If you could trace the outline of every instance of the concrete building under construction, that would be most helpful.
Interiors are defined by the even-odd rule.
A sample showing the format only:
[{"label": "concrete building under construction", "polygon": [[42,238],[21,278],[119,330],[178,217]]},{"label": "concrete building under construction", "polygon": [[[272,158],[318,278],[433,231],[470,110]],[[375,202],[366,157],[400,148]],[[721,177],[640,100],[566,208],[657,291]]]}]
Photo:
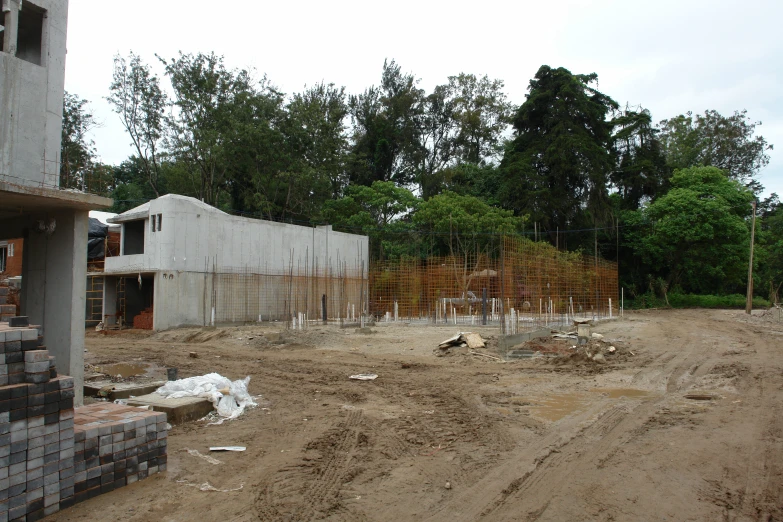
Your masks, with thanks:
[{"label": "concrete building under construction", "polygon": [[357,315],[361,308],[361,296],[366,294],[368,237],[334,231],[330,226],[308,227],[230,215],[193,198],[170,194],[153,200],[112,218],[107,222],[121,225],[120,255],[105,258],[103,312],[106,327],[117,324],[161,330],[178,326],[263,321],[287,321],[300,317],[312,320],[336,320]]}]

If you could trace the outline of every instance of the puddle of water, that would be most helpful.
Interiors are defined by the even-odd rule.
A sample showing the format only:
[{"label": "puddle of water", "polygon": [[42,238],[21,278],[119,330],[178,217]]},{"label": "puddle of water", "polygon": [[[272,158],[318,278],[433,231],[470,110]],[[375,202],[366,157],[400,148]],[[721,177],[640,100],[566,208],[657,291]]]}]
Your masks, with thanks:
[{"label": "puddle of water", "polygon": [[[533,416],[554,422],[583,409],[590,400],[589,394],[555,394],[545,397],[537,398],[533,400],[516,397],[513,399],[522,400],[530,400],[530,412]],[[628,398],[640,398],[652,395],[651,392],[635,389],[608,389],[594,389],[589,391],[603,394],[611,399]]]},{"label": "puddle of water", "polygon": [[143,364],[134,364],[121,363],[109,365],[100,366],[100,371],[105,374],[115,377],[119,375],[123,378],[142,375],[146,373],[148,366]]},{"label": "puddle of water", "polygon": [[536,400],[530,407],[531,414],[537,417],[554,422],[583,408],[586,401],[585,396],[574,394],[561,394],[559,395],[554,395]]},{"label": "puddle of water", "polygon": [[615,399],[623,397],[631,398],[640,397],[646,397],[652,395],[652,393],[648,391],[636,389],[608,388],[603,389],[597,388],[589,391],[603,394],[610,398]]}]

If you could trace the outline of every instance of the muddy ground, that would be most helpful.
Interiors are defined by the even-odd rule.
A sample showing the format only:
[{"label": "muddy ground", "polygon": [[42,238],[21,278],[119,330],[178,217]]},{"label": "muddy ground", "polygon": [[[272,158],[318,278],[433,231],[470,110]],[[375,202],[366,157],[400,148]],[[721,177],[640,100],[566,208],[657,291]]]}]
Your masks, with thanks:
[{"label": "muddy ground", "polygon": [[[86,362],[98,366],[110,363],[150,363],[150,374],[163,376],[165,367],[179,367],[180,377],[217,372],[233,379],[251,375],[250,392],[261,397],[258,406],[235,421],[214,427],[198,421],[175,427],[169,433],[168,471],[59,513],[50,520],[182,521],[317,520],[395,521],[410,520],[465,521],[482,520],[697,520],[754,521],[783,520],[783,325],[770,317],[746,316],[740,311],[641,311],[593,328],[629,352],[602,365],[582,359],[526,359],[505,363],[472,354],[435,357],[433,348],[456,331],[454,327],[375,326],[373,335],[323,327],[293,333],[275,326],[177,330],[154,334],[87,335]],[[189,453],[188,448],[207,454],[209,445],[246,445],[246,453],[213,454],[219,465]],[[349,374],[376,373],[375,382],[349,381]],[[690,394],[709,396],[714,400],[688,400]],[[223,492],[199,490],[206,482]],[[490,338],[496,331],[473,329]]]}]

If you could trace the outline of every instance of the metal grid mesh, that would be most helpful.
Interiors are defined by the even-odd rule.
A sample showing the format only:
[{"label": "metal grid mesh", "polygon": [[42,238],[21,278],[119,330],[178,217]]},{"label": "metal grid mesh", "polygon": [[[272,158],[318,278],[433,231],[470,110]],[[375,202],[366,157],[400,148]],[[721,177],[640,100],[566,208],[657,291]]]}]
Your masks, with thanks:
[{"label": "metal grid mesh", "polygon": [[377,320],[390,321],[398,320],[455,324],[497,324],[506,333],[512,333],[526,326],[564,324],[576,317],[602,318],[616,314],[618,287],[617,264],[593,256],[560,251],[548,244],[517,237],[503,237],[494,252],[468,252],[458,256],[437,257],[374,264],[370,271],[370,310]]}]

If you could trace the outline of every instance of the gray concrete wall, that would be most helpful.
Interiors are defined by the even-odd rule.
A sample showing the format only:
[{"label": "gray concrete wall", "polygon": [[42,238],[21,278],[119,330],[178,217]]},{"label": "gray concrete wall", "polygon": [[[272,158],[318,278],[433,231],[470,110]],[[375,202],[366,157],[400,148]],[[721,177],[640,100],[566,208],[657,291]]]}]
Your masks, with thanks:
[{"label": "gray concrete wall", "polygon": [[[0,179],[5,178],[11,183],[54,188],[59,186],[59,170],[65,67],[68,0],[34,0],[30,3],[47,10],[43,34],[42,65],[36,65],[15,56],[14,51],[6,46],[0,54]],[[19,1],[11,0],[12,9],[18,9]]]},{"label": "gray concrete wall", "polygon": [[[359,270],[362,260],[367,271],[368,237],[334,231],[327,227],[315,228],[232,216],[191,198],[169,195],[149,202],[145,222],[145,247],[144,254],[106,258],[106,272],[158,270],[200,272],[212,269],[212,264],[216,259],[218,270],[248,268],[264,273],[281,273],[289,269],[292,252],[294,271],[299,264],[304,269],[305,261],[311,268],[315,262],[322,271],[328,264],[336,272],[339,260],[346,263],[349,270]],[[164,217],[161,231],[151,232],[149,215]]]}]

